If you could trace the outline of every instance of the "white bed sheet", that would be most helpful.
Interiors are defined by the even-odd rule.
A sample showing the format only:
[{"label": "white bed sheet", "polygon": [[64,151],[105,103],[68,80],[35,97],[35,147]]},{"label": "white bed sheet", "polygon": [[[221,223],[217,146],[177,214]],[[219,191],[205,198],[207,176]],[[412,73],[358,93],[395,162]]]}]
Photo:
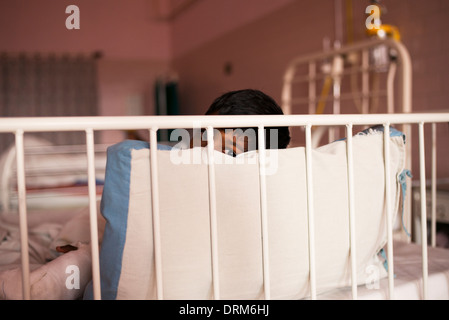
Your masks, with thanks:
[{"label": "white bed sheet", "polygon": [[[41,265],[57,257],[55,250],[50,250],[50,245],[61,230],[62,226],[75,214],[73,210],[62,209],[56,210],[48,210],[42,210],[28,211],[27,216],[27,222],[29,246],[29,259],[31,265]],[[16,265],[20,265],[20,246],[21,248],[20,240],[19,217],[18,212],[8,213],[0,214],[0,271],[11,268]]]},{"label": "white bed sheet", "polygon": [[[28,228],[31,298],[42,300],[68,300],[81,299],[86,285],[91,279],[91,261],[89,215],[89,207],[79,209],[39,210],[28,211]],[[11,214],[0,215],[0,300],[22,299],[21,247],[18,214]],[[71,278],[67,271],[74,266],[77,266],[77,273],[79,280],[79,287],[75,288],[66,285],[66,281]],[[56,246],[70,244],[77,246],[78,250],[62,254],[56,251]],[[104,225],[103,219],[99,214],[99,237],[101,238]]]},{"label": "white bed sheet", "polygon": [[[397,300],[416,300],[423,299],[422,286],[422,252],[421,245],[399,241],[395,241],[393,249],[394,255],[394,298]],[[428,247],[428,299],[435,300],[449,300],[449,250],[441,248],[434,248]],[[368,286],[362,285],[358,287],[358,300],[382,300],[389,299],[388,278],[384,278],[379,281],[377,288],[372,283]],[[317,298],[324,300],[335,300],[352,299],[352,293],[351,288],[343,288],[319,295]]]},{"label": "white bed sheet", "polygon": [[[33,212],[29,214],[30,247],[30,263],[31,270],[36,270],[36,274],[51,271],[58,275],[62,279],[66,279],[65,266],[73,263],[86,266],[83,270],[90,273],[90,260],[89,247],[68,254],[62,259],[55,259],[53,263],[49,265],[48,260],[54,258],[53,251],[55,244],[63,244],[77,240],[87,241],[89,237],[88,222],[88,211],[86,207],[84,210],[74,211],[49,211]],[[422,299],[422,273],[421,246],[400,241],[395,241],[394,248],[395,299],[408,300]],[[17,216],[12,216],[2,221],[3,231],[7,228],[10,233],[10,241],[2,243],[0,247],[0,277],[15,283],[14,289],[9,288],[9,292],[15,292],[15,298],[21,298],[21,285],[16,281],[12,281],[11,275],[18,281],[22,275],[19,270],[20,260],[20,244],[18,233],[11,232],[17,225]],[[449,250],[441,248],[434,248],[428,247],[429,268],[428,287],[429,299],[436,300],[449,300]],[[379,300],[388,299],[388,279],[384,278],[379,281],[379,288],[369,288],[364,285],[358,286],[358,299],[367,300]],[[335,300],[352,299],[351,287],[334,290],[317,296],[325,301],[329,299]],[[58,291],[53,287],[53,295],[45,295],[40,297],[52,299],[78,299],[82,296],[80,291]],[[61,283],[53,279],[50,284]],[[0,294],[0,299],[9,298]],[[48,293],[48,286],[43,288]],[[101,222],[100,229],[104,228]],[[37,276],[33,274],[32,279]],[[88,283],[86,278],[84,284]],[[85,277],[89,277],[88,273]]]}]

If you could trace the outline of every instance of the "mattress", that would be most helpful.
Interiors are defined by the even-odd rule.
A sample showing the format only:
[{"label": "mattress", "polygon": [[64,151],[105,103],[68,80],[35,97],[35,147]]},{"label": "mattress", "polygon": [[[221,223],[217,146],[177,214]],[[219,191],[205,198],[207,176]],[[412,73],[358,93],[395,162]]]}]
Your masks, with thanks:
[{"label": "mattress", "polygon": [[[89,207],[74,209],[51,209],[29,210],[27,214],[31,295],[31,299],[48,300],[70,300],[82,298],[83,292],[85,287],[92,277],[91,272],[90,228],[89,224],[90,220]],[[9,300],[22,299],[21,241],[20,243],[19,214],[0,214],[0,300]],[[71,244],[77,246],[78,250],[62,254],[56,250],[57,246]],[[102,217],[98,215],[100,238],[103,227]]]},{"label": "mattress", "polygon": [[[398,300],[416,300],[423,299],[422,286],[422,252],[421,245],[399,241],[395,241],[393,249],[394,257],[394,297]],[[435,300],[449,300],[449,249],[428,247],[428,299]],[[382,278],[376,286],[371,283],[368,285],[362,285],[358,287],[358,300],[380,300],[389,299],[388,278]],[[352,299],[351,287],[335,290],[319,295],[318,299],[329,300],[327,299],[335,300]]]},{"label": "mattress", "polygon": [[[48,247],[53,248],[59,238],[72,239],[88,242],[89,235],[88,222],[88,208],[80,210],[38,210],[29,212],[28,219],[28,226],[30,233],[30,260],[32,271],[35,266],[41,266],[49,257]],[[422,299],[422,268],[421,245],[399,241],[395,240],[394,245],[394,274],[395,298],[402,300],[413,300]],[[434,300],[449,300],[449,249],[428,247],[428,298]],[[20,247],[18,231],[14,226],[18,226],[18,215],[8,215],[2,217],[0,232],[10,230],[9,236],[0,237],[7,241],[2,242],[0,246],[0,273],[5,270],[18,267],[20,262]],[[389,298],[387,278],[383,278],[378,282],[378,286],[372,283],[358,286],[358,299],[365,300],[381,300]],[[351,287],[347,287],[320,294],[316,298],[323,300],[337,300],[352,299]],[[73,257],[76,261],[80,260],[74,251]],[[66,277],[65,269],[61,269],[63,277]],[[17,292],[22,291],[19,285]]]},{"label": "mattress", "polygon": [[[27,208],[38,211],[47,209],[56,210],[66,209],[83,208],[89,205],[88,185],[81,184],[79,185],[75,185],[41,188],[27,188],[26,192]],[[17,194],[12,194],[10,201],[11,208],[18,208],[18,203],[19,203]],[[96,185],[96,200],[100,201],[103,187],[102,185]]]}]

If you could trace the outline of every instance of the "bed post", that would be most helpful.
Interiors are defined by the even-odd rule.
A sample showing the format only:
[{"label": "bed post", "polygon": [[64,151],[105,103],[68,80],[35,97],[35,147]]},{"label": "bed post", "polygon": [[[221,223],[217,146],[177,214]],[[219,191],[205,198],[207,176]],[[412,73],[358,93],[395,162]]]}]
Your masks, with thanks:
[{"label": "bed post", "polygon": [[424,134],[424,122],[419,122],[419,154],[420,176],[420,181],[421,219],[421,225],[422,259],[422,270],[423,274],[422,283],[423,295],[423,299],[427,299],[428,295],[427,285],[428,281],[428,267],[427,244],[427,215],[426,211],[427,207],[426,196],[426,186],[425,163],[425,157]]},{"label": "bed post", "polygon": [[314,230],[315,226],[314,221],[314,212],[313,189],[312,162],[312,142],[311,131],[312,125],[307,123],[306,128],[306,165],[307,187],[307,202],[309,241],[309,255],[310,277],[310,286],[311,296],[312,300],[316,300],[317,289],[316,288],[316,278],[315,255],[315,234]]},{"label": "bed post", "polygon": [[348,197],[349,217],[350,227],[349,225],[350,234],[350,246],[351,268],[351,278],[353,300],[357,300],[357,270],[356,247],[356,237],[355,222],[356,214],[355,210],[354,183],[353,157],[352,138],[352,132],[353,124],[346,124],[347,134],[347,158],[348,180]]},{"label": "bed post", "polygon": [[387,236],[387,246],[388,278],[388,285],[389,299],[392,300],[394,299],[394,281],[393,240],[393,214],[391,210],[391,184],[390,179],[391,175],[390,160],[390,123],[384,123],[384,149],[385,191],[385,201]]},{"label": "bed post", "polygon": [[21,254],[22,276],[22,285],[23,299],[27,300],[31,300],[30,275],[29,255],[28,240],[27,215],[26,191],[25,176],[24,153],[24,131],[20,129],[15,132],[16,146],[17,178],[19,205],[20,232]]},{"label": "bed post", "polygon": [[159,186],[158,179],[157,156],[157,128],[152,128],[149,130],[150,140],[150,179],[151,191],[153,230],[153,240],[155,264],[156,282],[157,298],[162,301],[163,298],[163,289],[162,266],[161,237],[159,207]]},{"label": "bed post", "polygon": [[265,299],[267,300],[271,299],[270,277],[269,266],[268,224],[267,209],[266,181],[266,174],[265,170],[266,164],[266,155],[265,138],[264,127],[260,125],[258,129],[259,154],[259,158],[260,196],[262,236],[262,245],[263,267],[264,289]]},{"label": "bed post", "polygon": [[213,289],[215,301],[220,299],[219,273],[218,256],[218,239],[217,230],[216,195],[216,181],[215,177],[214,156],[214,131],[212,125],[207,128],[207,140],[208,162],[209,195],[210,217],[211,246],[212,266]]},{"label": "bed post", "polygon": [[87,151],[88,173],[88,182],[89,202],[90,224],[91,243],[92,265],[93,296],[95,300],[101,300],[101,292],[99,258],[99,243],[98,236],[97,215],[96,192],[95,169],[94,133],[92,129],[86,129],[86,143]]}]

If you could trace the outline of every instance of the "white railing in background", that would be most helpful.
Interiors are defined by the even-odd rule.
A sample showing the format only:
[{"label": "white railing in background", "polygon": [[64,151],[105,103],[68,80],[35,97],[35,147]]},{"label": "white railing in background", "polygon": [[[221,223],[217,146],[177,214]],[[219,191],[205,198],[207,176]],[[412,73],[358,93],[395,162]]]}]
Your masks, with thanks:
[{"label": "white railing in background", "polygon": [[[353,101],[359,113],[364,114],[375,113],[371,105],[371,99],[385,96],[386,113],[412,113],[412,64],[410,55],[404,44],[399,41],[391,39],[370,38],[365,40],[307,54],[303,54],[290,60],[283,75],[281,106],[285,115],[303,113],[306,108],[296,106],[307,105],[308,114],[324,113],[324,107],[329,102],[331,109],[330,114],[351,113],[347,108],[352,106],[348,102]],[[334,141],[338,135],[338,129],[320,127],[315,132],[312,142],[313,147],[317,147],[327,130],[328,136],[328,141]],[[411,216],[412,200],[411,187],[406,192],[406,200],[404,214],[406,218],[407,229],[411,229]],[[370,75],[378,75],[386,73],[384,89],[376,86]],[[412,168],[412,142],[406,145],[407,155],[407,167]],[[412,134],[410,125],[401,129],[411,142]],[[345,78],[349,79],[349,83],[344,83]],[[360,82],[362,88],[356,88]],[[400,93],[395,95],[396,91]]]}]

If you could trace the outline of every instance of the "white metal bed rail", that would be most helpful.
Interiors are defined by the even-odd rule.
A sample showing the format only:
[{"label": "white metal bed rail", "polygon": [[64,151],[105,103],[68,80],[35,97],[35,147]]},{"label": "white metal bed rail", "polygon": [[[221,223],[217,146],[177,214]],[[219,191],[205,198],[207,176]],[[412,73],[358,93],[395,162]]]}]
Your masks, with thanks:
[{"label": "white metal bed rail", "polygon": [[[412,113],[412,66],[410,54],[405,46],[399,41],[387,38],[383,39],[376,38],[345,45],[340,47],[299,56],[289,62],[283,76],[283,82],[281,104],[284,114],[295,114],[294,110],[296,105],[307,105],[309,115],[324,112],[323,107],[328,101],[332,103],[332,114],[348,113],[343,110],[344,102],[352,99],[358,107],[358,111],[362,114],[377,113],[371,110],[370,99],[386,95],[386,113]],[[318,146],[327,129],[328,141],[335,141],[340,133],[337,127],[321,128],[316,129],[312,142],[314,147]],[[407,223],[407,229],[411,229],[411,212],[412,204],[411,187],[406,192],[405,214]],[[385,90],[374,89],[375,81],[369,77],[373,74],[377,75],[386,73]],[[406,145],[407,155],[407,167],[412,168],[412,142]],[[410,126],[404,126],[402,130],[411,142],[412,134]],[[375,59],[379,51],[385,59]],[[318,91],[321,81],[323,82],[321,96]],[[349,76],[350,82],[345,84],[343,80]],[[394,94],[397,89],[400,93],[397,98]],[[360,82],[360,88],[356,87]]]},{"label": "white metal bed rail", "polygon": [[[314,114],[316,110],[316,105],[319,99],[316,94],[316,90],[317,82],[320,78],[317,70],[318,64],[327,62],[332,65],[331,69],[326,71],[334,81],[333,114],[340,114],[339,102],[342,97],[340,94],[340,84],[341,76],[345,74],[343,56],[356,53],[362,54],[361,65],[356,71],[362,73],[362,92],[358,94],[364,103],[362,108],[361,113],[365,114],[369,113],[367,102],[370,95],[368,74],[370,70],[369,55],[369,51],[382,46],[391,49],[395,50],[397,55],[393,65],[394,67],[388,76],[386,93],[387,97],[388,113],[408,113],[412,111],[412,70],[411,59],[407,49],[401,42],[389,39],[371,39],[353,44],[347,45],[335,49],[322,51],[313,54],[303,55],[291,61],[288,65],[284,74],[282,93],[282,108],[285,114],[292,114],[292,104],[303,101],[309,105],[309,114]],[[401,66],[401,75],[398,79],[402,97],[402,104],[400,108],[395,108],[393,102],[394,83],[397,63]],[[308,82],[308,87],[307,98],[302,99],[301,101],[295,100],[294,96],[292,92],[292,86],[297,82]],[[307,75],[298,79],[298,68],[302,65],[307,65]]]},{"label": "white metal bed rail", "polygon": [[[158,129],[189,128],[205,128],[211,133],[214,128],[247,127],[258,127],[260,160],[263,165],[265,151],[264,132],[265,127],[295,126],[306,127],[306,172],[307,184],[310,274],[310,295],[313,300],[317,298],[316,285],[315,258],[314,210],[312,188],[312,169],[311,144],[312,126],[346,126],[347,144],[348,194],[350,222],[350,242],[352,288],[353,299],[357,299],[357,285],[355,265],[356,250],[354,241],[355,225],[353,178],[352,125],[384,125],[384,160],[386,164],[390,162],[389,145],[389,125],[402,124],[419,125],[419,149],[421,200],[421,221],[427,221],[426,204],[424,124],[432,124],[433,138],[435,138],[435,124],[449,121],[449,113],[410,113],[406,114],[329,115],[271,115],[249,116],[167,116],[115,117],[78,117],[6,118],[0,119],[0,133],[15,133],[15,144],[17,151],[17,172],[19,203],[19,214],[21,242],[22,286],[24,299],[31,299],[28,241],[26,193],[24,161],[24,133],[31,132],[58,131],[84,131],[86,135],[86,147],[88,166],[89,203],[92,257],[92,274],[94,299],[101,299],[99,256],[95,186],[94,147],[94,132],[101,130],[118,130],[147,129],[150,133],[150,143],[154,146],[157,142],[156,134]],[[158,299],[163,299],[161,261],[158,190],[157,169],[157,148],[151,148],[150,155],[153,223],[156,278]],[[214,299],[220,299],[220,291],[218,274],[215,195],[215,180],[213,159],[208,159],[209,171],[211,240]],[[262,227],[264,284],[265,298],[270,300],[270,283],[268,253],[268,232],[266,214],[266,193],[264,175],[264,166],[260,164],[260,183]],[[389,298],[394,299],[393,229],[391,217],[390,194],[386,189],[387,219],[387,233]],[[427,258],[427,223],[421,223],[422,240],[423,298],[427,298],[428,263]],[[212,158],[214,147],[213,134],[208,134],[208,155]],[[432,143],[432,156],[436,156],[435,143]],[[432,202],[436,199],[435,188],[432,188]],[[385,165],[385,176],[389,176],[389,166]],[[432,165],[436,165],[436,159],[432,158]],[[436,182],[432,173],[432,185]]]},{"label": "white metal bed rail", "polygon": [[[4,171],[1,178],[0,185],[0,201],[1,207],[0,211],[7,212],[13,209],[15,200],[14,183],[16,182],[17,174],[15,166],[16,159],[15,148],[8,151],[4,161]],[[84,154],[86,151],[86,145],[51,145],[29,146],[24,145],[24,156],[42,156],[53,155],[57,156],[70,154],[73,155]],[[27,168],[25,173],[26,177],[57,176],[66,175],[64,174],[82,175],[86,175],[86,165],[80,165],[65,164],[58,166],[58,170],[54,170],[54,166],[50,167],[42,166]],[[97,160],[99,154],[103,158],[106,156],[107,144],[96,144],[94,148]],[[103,162],[96,163],[96,174],[100,177],[104,177],[104,173],[105,167]]]}]

